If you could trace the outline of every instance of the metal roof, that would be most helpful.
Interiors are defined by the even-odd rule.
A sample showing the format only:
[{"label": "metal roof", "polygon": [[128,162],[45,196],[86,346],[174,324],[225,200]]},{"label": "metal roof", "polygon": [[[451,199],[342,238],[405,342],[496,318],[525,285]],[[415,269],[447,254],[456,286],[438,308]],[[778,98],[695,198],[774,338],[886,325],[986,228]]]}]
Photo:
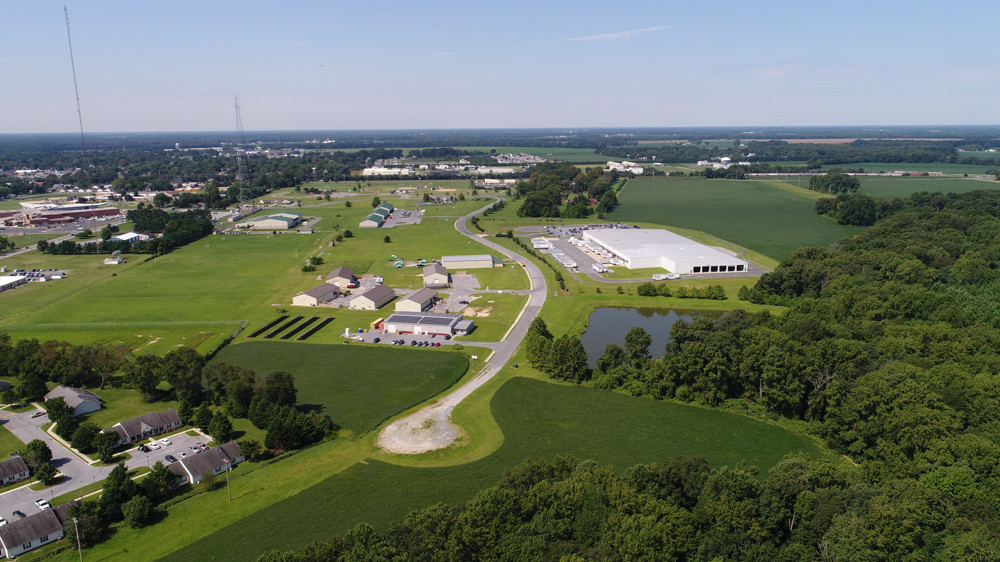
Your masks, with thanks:
[{"label": "metal roof", "polygon": [[463,316],[459,314],[433,313],[393,313],[385,321],[385,323],[399,323],[444,326],[448,326],[453,324],[462,320]]}]

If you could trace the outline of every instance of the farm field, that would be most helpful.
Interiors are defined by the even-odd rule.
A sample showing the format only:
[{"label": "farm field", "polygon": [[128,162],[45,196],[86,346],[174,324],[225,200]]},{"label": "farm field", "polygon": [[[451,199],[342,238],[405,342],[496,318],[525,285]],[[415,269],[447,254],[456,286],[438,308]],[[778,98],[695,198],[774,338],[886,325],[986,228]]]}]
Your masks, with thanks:
[{"label": "farm field", "polygon": [[855,169],[860,168],[870,173],[901,171],[920,172],[942,172],[952,174],[961,174],[965,173],[974,174],[986,173],[991,167],[982,165],[941,163],[890,163],[861,162],[857,163],[834,164],[821,166],[824,171],[834,168],[847,169]]},{"label": "farm field", "polygon": [[977,190],[992,189],[1000,189],[1000,182],[952,177],[935,177],[911,176],[909,177],[861,177],[861,187],[859,192],[874,197],[883,197],[887,199],[902,198],[918,192],[963,193]]},{"label": "farm field", "polygon": [[712,180],[696,177],[669,177],[665,178],[630,180],[619,194],[620,206],[606,217],[610,220],[628,223],[641,222],[675,226],[703,231],[778,260],[786,258],[796,249],[803,246],[827,246],[839,239],[861,232],[863,228],[838,225],[831,220],[815,214],[813,200],[755,181],[739,180]]},{"label": "farm field", "polygon": [[386,419],[448,389],[463,376],[469,366],[468,359],[462,354],[437,350],[419,350],[385,346],[342,345],[334,349],[301,343],[256,341],[227,346],[212,360],[254,369],[259,376],[280,370],[293,374],[298,392],[298,405],[330,416],[343,427],[359,435],[374,428]]},{"label": "farm field", "polygon": [[[454,504],[470,499],[475,492],[496,482],[505,471],[525,460],[566,455],[612,465],[620,472],[638,463],[661,462],[679,455],[702,455],[715,467],[746,461],[761,468],[763,473],[787,453],[802,451],[817,457],[828,455],[812,441],[775,426],[720,411],[517,377],[501,386],[490,405],[505,438],[500,450],[478,461],[453,467],[412,468],[371,460],[355,465],[311,487],[244,518],[167,556],[169,560],[225,560],[235,544],[244,552],[294,548],[345,531],[364,520],[383,530],[413,510],[440,502]],[[275,525],[275,521],[299,520],[295,526]],[[325,514],[321,517],[301,518],[302,513]]]}]

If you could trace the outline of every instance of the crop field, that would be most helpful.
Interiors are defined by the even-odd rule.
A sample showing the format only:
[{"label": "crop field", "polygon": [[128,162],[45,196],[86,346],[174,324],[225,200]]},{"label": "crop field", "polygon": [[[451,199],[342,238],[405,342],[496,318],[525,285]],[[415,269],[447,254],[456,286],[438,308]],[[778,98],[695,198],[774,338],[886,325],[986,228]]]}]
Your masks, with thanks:
[{"label": "crop field", "polygon": [[1000,189],[1000,183],[993,181],[987,181],[954,177],[937,177],[911,176],[909,177],[862,177],[860,192],[875,197],[883,197],[887,199],[902,198],[918,192],[963,193],[977,190],[994,189]]},{"label": "crop field", "polygon": [[830,219],[815,215],[813,200],[755,181],[737,180],[712,180],[695,177],[669,177],[665,178],[630,180],[619,196],[620,206],[606,217],[610,220],[630,223],[641,222],[675,226],[703,231],[775,259],[785,259],[796,249],[803,246],[827,246],[839,239],[861,232],[863,228],[838,225]]},{"label": "crop field", "polygon": [[299,343],[257,341],[228,346],[212,360],[254,369],[259,376],[280,370],[294,374],[299,405],[329,415],[341,426],[358,434],[371,430],[388,418],[445,390],[461,378],[468,368],[468,360],[464,355],[454,352],[381,346],[342,345],[332,348]]},{"label": "crop field", "polygon": [[[494,484],[505,471],[525,460],[566,455],[612,465],[620,471],[639,463],[662,462],[680,455],[701,455],[716,467],[745,461],[766,470],[789,452],[805,452],[817,457],[828,455],[813,442],[778,427],[719,411],[516,377],[503,385],[492,399],[492,410],[505,436],[500,450],[478,461],[453,467],[409,468],[372,460],[353,466],[297,494],[261,510],[167,556],[171,560],[224,560],[238,544],[243,552],[294,548],[347,530],[364,520],[383,530],[412,510],[440,502],[455,504],[470,499],[476,491]],[[274,521],[298,521],[296,525],[274,525]],[[321,517],[300,517],[304,513],[325,515]]]}]

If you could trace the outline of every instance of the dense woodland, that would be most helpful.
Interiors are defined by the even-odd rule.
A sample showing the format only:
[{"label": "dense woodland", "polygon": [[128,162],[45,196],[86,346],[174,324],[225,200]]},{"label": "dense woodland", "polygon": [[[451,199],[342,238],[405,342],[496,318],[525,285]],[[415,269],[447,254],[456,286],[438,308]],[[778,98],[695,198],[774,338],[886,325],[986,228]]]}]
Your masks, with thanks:
[{"label": "dense woodland", "polygon": [[[518,182],[515,188],[515,198],[524,198],[517,211],[519,216],[528,217],[552,217],[583,218],[596,212],[602,214],[613,210],[619,202],[612,187],[618,176],[617,171],[605,172],[600,166],[594,166],[584,172],[575,166],[559,163],[542,163],[532,167],[528,180]],[[565,200],[566,208],[561,211],[560,207]]]},{"label": "dense woodland", "polygon": [[649,335],[637,328],[628,334],[624,348],[611,344],[592,373],[572,356],[572,337],[555,338],[549,354],[533,352],[531,335],[526,341],[528,357],[541,364],[554,357],[560,365],[552,376],[657,399],[676,399],[721,407],[755,416],[792,418],[851,461],[837,464],[792,455],[761,476],[748,466],[710,468],[700,459],[665,459],[663,464],[636,466],[620,474],[588,462],[561,459],[525,463],[463,506],[438,505],[414,513],[382,534],[366,526],[293,553],[267,553],[262,560],[582,560],[587,559],[636,560],[996,560],[1000,542],[1000,314],[996,296],[1000,291],[1000,193],[984,191],[960,195],[918,194],[900,202],[872,228],[829,249],[803,248],[740,294],[743,299],[789,307],[783,314],[737,312],[675,324],[664,357],[649,358]]}]

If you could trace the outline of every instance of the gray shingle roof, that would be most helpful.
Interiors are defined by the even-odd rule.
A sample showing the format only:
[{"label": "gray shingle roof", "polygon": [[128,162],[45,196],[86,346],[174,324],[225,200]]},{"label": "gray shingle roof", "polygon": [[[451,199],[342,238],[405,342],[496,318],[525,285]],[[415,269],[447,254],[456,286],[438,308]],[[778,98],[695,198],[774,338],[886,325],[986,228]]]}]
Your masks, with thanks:
[{"label": "gray shingle roof", "polygon": [[27,472],[28,468],[23,458],[19,456],[15,456],[6,461],[0,462],[0,480],[6,479],[7,477],[19,474],[23,472]]},{"label": "gray shingle roof", "polygon": [[19,520],[12,521],[5,525],[0,527],[0,539],[7,548],[12,549],[20,546],[26,543],[36,541],[41,537],[59,532],[62,528],[62,524],[53,509],[46,509]]},{"label": "gray shingle roof", "polygon": [[153,412],[129,419],[120,422],[111,428],[111,430],[117,432],[122,438],[127,439],[140,435],[153,429],[158,429],[165,428],[173,424],[179,424],[181,421],[175,409],[171,409],[159,412]]},{"label": "gray shingle roof", "polygon": [[98,396],[86,390],[67,387],[59,385],[44,396],[45,401],[53,398],[62,397],[64,401],[70,408],[74,409],[84,402],[93,402],[99,405],[102,401]]},{"label": "gray shingle roof", "polygon": [[396,294],[392,288],[385,285],[378,285],[359,296],[364,297],[374,302],[378,302],[390,296]]}]

